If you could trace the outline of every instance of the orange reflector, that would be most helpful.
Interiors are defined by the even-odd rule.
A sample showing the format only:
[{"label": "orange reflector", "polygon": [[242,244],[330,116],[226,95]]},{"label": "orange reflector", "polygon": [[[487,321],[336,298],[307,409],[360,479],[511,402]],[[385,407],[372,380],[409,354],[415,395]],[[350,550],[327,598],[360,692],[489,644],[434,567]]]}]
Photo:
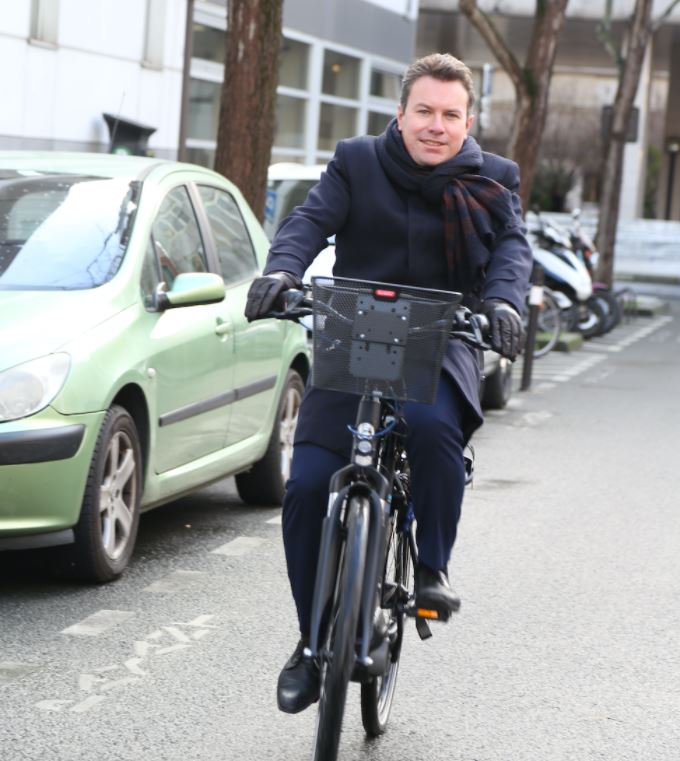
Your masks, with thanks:
[{"label": "orange reflector", "polygon": [[382,289],[374,289],[373,294],[376,298],[396,299],[398,293],[394,290]]},{"label": "orange reflector", "polygon": [[439,614],[436,610],[432,610],[419,608],[416,611],[417,618],[418,617],[429,619],[439,619]]}]

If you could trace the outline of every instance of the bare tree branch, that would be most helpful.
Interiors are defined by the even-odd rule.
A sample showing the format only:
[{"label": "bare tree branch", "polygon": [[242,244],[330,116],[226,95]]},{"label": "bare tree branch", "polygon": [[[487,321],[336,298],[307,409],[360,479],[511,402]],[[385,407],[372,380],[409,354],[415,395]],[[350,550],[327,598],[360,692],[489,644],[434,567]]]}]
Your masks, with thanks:
[{"label": "bare tree branch", "polygon": [[525,84],[521,66],[507,44],[505,40],[500,34],[487,14],[478,7],[476,0],[459,0],[459,8],[468,18],[480,34],[512,81],[517,90],[525,89]]},{"label": "bare tree branch", "polygon": [[680,0],[672,0],[665,10],[657,18],[652,21],[652,31],[655,32],[663,23],[670,15],[675,7],[680,1]]},{"label": "bare tree branch", "polygon": [[596,24],[596,36],[616,65],[620,72],[623,67],[623,59],[620,47],[615,43],[612,28],[612,10],[613,0],[606,0],[604,17]]}]

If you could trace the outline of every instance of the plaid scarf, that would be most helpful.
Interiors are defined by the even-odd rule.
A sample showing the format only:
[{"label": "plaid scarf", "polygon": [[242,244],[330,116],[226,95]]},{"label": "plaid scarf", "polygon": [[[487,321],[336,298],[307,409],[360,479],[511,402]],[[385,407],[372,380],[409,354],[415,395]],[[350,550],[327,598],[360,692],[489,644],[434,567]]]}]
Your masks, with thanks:
[{"label": "plaid scarf", "polygon": [[445,253],[449,276],[449,287],[467,294],[478,294],[484,272],[473,272],[473,262],[486,261],[497,232],[516,222],[510,191],[499,183],[478,173],[483,163],[482,151],[472,136],[467,137],[458,153],[451,159],[433,167],[418,166],[408,153],[394,118],[383,133],[376,138],[377,155],[383,169],[393,183],[409,192],[420,192],[430,203],[441,203],[443,208],[445,243]]}]

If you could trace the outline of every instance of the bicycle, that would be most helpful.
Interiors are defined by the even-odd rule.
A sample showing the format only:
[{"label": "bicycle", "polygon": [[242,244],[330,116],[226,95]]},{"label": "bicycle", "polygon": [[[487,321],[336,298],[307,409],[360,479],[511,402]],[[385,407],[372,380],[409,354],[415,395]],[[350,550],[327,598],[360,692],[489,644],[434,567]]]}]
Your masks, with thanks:
[{"label": "bicycle", "polygon": [[[538,358],[546,355],[558,344],[563,328],[562,311],[556,294],[544,284],[541,288],[541,300],[539,304],[536,338],[533,350],[533,358]],[[529,307],[532,303],[533,287],[527,292],[526,301],[527,308],[524,314],[525,331],[528,326]]]},{"label": "bicycle", "polygon": [[[484,350],[485,318],[460,307],[461,294],[339,278],[316,278],[312,280],[311,299],[308,291],[287,291],[285,311],[270,315],[288,320],[313,315],[313,386],[352,393],[361,397],[354,427],[352,454],[349,464],[334,474],[330,482],[327,514],[323,522],[311,619],[310,642],[304,656],[319,661],[321,684],[313,750],[314,761],[336,761],[348,686],[350,680],[361,683],[361,719],[367,735],[375,737],[385,732],[394,697],[406,618],[413,618],[421,640],[431,636],[428,620],[447,620],[450,612],[415,608],[414,571],[418,560],[405,441],[406,425],[400,405],[406,400],[434,403],[446,341],[452,336]],[[471,474],[471,461],[465,464]]]}]

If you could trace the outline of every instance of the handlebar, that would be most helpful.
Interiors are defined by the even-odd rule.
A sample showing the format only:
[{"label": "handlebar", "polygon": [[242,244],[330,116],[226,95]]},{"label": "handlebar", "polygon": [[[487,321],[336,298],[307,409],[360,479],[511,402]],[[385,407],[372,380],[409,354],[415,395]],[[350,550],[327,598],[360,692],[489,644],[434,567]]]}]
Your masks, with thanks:
[{"label": "handlebar", "polygon": [[[459,307],[455,313],[449,334],[450,338],[461,340],[475,348],[486,350],[491,348],[488,342],[489,332],[489,322],[485,315],[473,312],[466,307]],[[312,315],[314,310],[314,302],[311,296],[311,287],[303,285],[302,289],[289,289],[283,292],[283,309],[278,311],[271,311],[262,317],[288,320],[299,322],[301,318]],[[342,319],[347,319],[338,315]]]}]

